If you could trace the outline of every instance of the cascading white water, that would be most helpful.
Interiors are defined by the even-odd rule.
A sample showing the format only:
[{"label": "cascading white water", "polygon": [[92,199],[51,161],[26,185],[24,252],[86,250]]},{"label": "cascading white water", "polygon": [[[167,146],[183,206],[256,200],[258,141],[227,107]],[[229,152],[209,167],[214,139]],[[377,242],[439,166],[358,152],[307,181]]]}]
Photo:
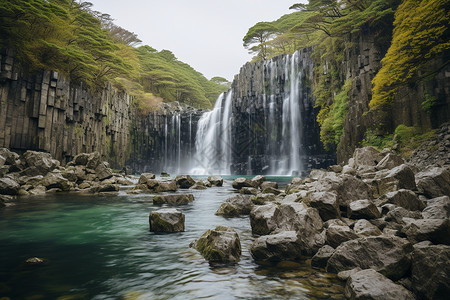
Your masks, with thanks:
[{"label": "cascading white water", "polygon": [[231,154],[231,122],[230,124],[231,113],[232,91],[230,91],[225,95],[224,93],[219,96],[212,111],[204,113],[198,122],[196,137],[196,145],[195,166],[190,172],[194,174],[230,174]]}]

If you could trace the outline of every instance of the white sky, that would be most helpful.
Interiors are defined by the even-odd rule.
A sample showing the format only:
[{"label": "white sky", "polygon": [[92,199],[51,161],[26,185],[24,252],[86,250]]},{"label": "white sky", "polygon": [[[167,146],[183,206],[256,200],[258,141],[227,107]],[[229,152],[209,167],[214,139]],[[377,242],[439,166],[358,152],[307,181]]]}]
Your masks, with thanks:
[{"label": "white sky", "polygon": [[127,0],[86,0],[94,4],[92,9],[112,15],[115,24],[137,34],[144,44],[151,46],[159,51],[165,49],[172,51],[178,59],[190,65],[209,79],[215,76],[224,77],[231,81],[245,62],[250,61],[252,57],[242,45],[242,39],[250,27],[261,21],[273,21],[285,14],[290,13],[289,7],[294,4],[307,1],[291,0]]}]

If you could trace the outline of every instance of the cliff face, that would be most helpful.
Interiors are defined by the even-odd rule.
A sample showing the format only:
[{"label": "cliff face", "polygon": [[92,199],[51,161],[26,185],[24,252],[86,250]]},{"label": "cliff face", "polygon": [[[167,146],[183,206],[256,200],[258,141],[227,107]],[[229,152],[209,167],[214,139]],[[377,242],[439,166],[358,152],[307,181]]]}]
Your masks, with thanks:
[{"label": "cliff face", "polygon": [[[341,72],[344,77],[352,79],[352,88],[349,95],[349,109],[344,128],[344,134],[337,150],[337,157],[339,162],[344,162],[351,157],[355,149],[360,146],[367,129],[371,128],[376,121],[375,116],[369,112],[369,103],[372,98],[372,80],[381,67],[381,61],[387,50],[378,44],[374,33],[366,29],[360,34],[348,37],[355,45],[346,51],[345,58]],[[448,121],[450,117],[450,65],[445,65],[449,57],[435,57],[429,64],[422,69],[419,75],[422,79],[413,85],[403,86],[399,90],[388,113],[387,122],[377,133],[382,134],[393,132],[398,125],[415,126],[425,130],[437,128],[442,124]],[[434,106],[429,112],[422,108],[422,103],[431,97],[436,100]]]},{"label": "cliff face", "polygon": [[[312,92],[313,61],[311,57],[312,47],[298,51],[291,56],[287,55],[278,56],[269,61],[261,61],[244,65],[233,82],[233,105],[232,110],[233,120],[232,137],[233,135],[232,172],[238,174],[262,174],[266,173],[275,174],[281,171],[284,175],[303,171],[313,168],[326,167],[335,161],[333,153],[324,151],[319,139],[319,127],[316,121],[317,111],[314,107]],[[298,157],[291,154],[298,151]],[[299,140],[295,141],[297,135]]]},{"label": "cliff face", "polygon": [[[13,55],[5,51],[0,54],[1,67],[0,80],[0,147],[5,147],[20,152],[30,149],[48,152],[54,157],[64,163],[70,161],[77,153],[98,151],[115,167],[132,166],[136,171],[151,170],[162,170],[165,162],[175,159],[170,153],[181,144],[190,145],[189,149],[193,149],[197,119],[200,117],[201,111],[177,105],[167,106],[161,105],[159,109],[147,116],[143,116],[134,107],[130,96],[113,88],[109,84],[102,90],[94,94],[80,84],[75,84],[55,71],[43,71],[33,75],[24,75],[14,61]],[[184,126],[190,119],[189,133]],[[176,120],[183,122],[175,125]]]}]

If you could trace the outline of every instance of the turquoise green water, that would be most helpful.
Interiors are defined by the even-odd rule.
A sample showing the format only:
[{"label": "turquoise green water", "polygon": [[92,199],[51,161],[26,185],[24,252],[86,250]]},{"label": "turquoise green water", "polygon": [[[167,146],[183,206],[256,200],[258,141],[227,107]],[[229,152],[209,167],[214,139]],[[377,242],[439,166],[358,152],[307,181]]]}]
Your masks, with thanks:
[{"label": "turquoise green water", "polygon": [[[252,260],[249,250],[253,238],[248,217],[227,219],[213,214],[221,204],[234,192],[231,188],[231,181],[226,181],[225,187],[216,187],[201,191],[192,191],[196,200],[191,204],[179,207],[186,216],[186,232],[170,234],[156,234],[149,232],[148,218],[149,212],[160,207],[152,205],[152,195],[128,195],[124,192],[112,197],[85,196],[66,194],[21,199],[17,205],[0,209],[0,298],[7,297],[11,299],[211,299],[315,299],[342,298],[342,284],[330,275],[312,270],[305,262],[295,263],[282,263],[277,266],[258,266]],[[205,231],[218,225],[231,226],[237,230],[241,238],[243,255],[239,264],[223,267],[211,267],[195,250],[189,249],[189,243],[200,236]],[[25,265],[25,260],[31,257],[41,257],[47,261],[44,265]]]}]

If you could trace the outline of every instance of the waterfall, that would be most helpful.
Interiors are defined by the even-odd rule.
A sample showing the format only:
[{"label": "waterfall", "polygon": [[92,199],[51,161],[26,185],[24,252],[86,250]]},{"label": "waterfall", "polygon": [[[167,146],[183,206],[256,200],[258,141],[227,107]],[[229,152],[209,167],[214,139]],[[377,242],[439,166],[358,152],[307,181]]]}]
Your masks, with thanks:
[{"label": "waterfall", "polygon": [[312,48],[297,51],[291,55],[281,55],[270,60],[245,65],[235,80],[229,92],[221,94],[215,104],[213,110],[203,113],[199,120],[195,137],[195,158],[191,172],[195,174],[239,174],[300,175],[313,165],[318,166],[327,160],[331,161],[324,151],[320,150],[318,127],[315,122],[315,115],[310,84],[313,70],[313,62],[310,56]]},{"label": "waterfall", "polygon": [[196,166],[190,171],[194,174],[230,174],[231,154],[232,145],[231,144],[231,127],[232,125],[230,121],[231,115],[232,91],[221,94],[218,98],[212,111],[207,112],[203,114],[198,122],[196,136],[196,151],[194,164]]}]

